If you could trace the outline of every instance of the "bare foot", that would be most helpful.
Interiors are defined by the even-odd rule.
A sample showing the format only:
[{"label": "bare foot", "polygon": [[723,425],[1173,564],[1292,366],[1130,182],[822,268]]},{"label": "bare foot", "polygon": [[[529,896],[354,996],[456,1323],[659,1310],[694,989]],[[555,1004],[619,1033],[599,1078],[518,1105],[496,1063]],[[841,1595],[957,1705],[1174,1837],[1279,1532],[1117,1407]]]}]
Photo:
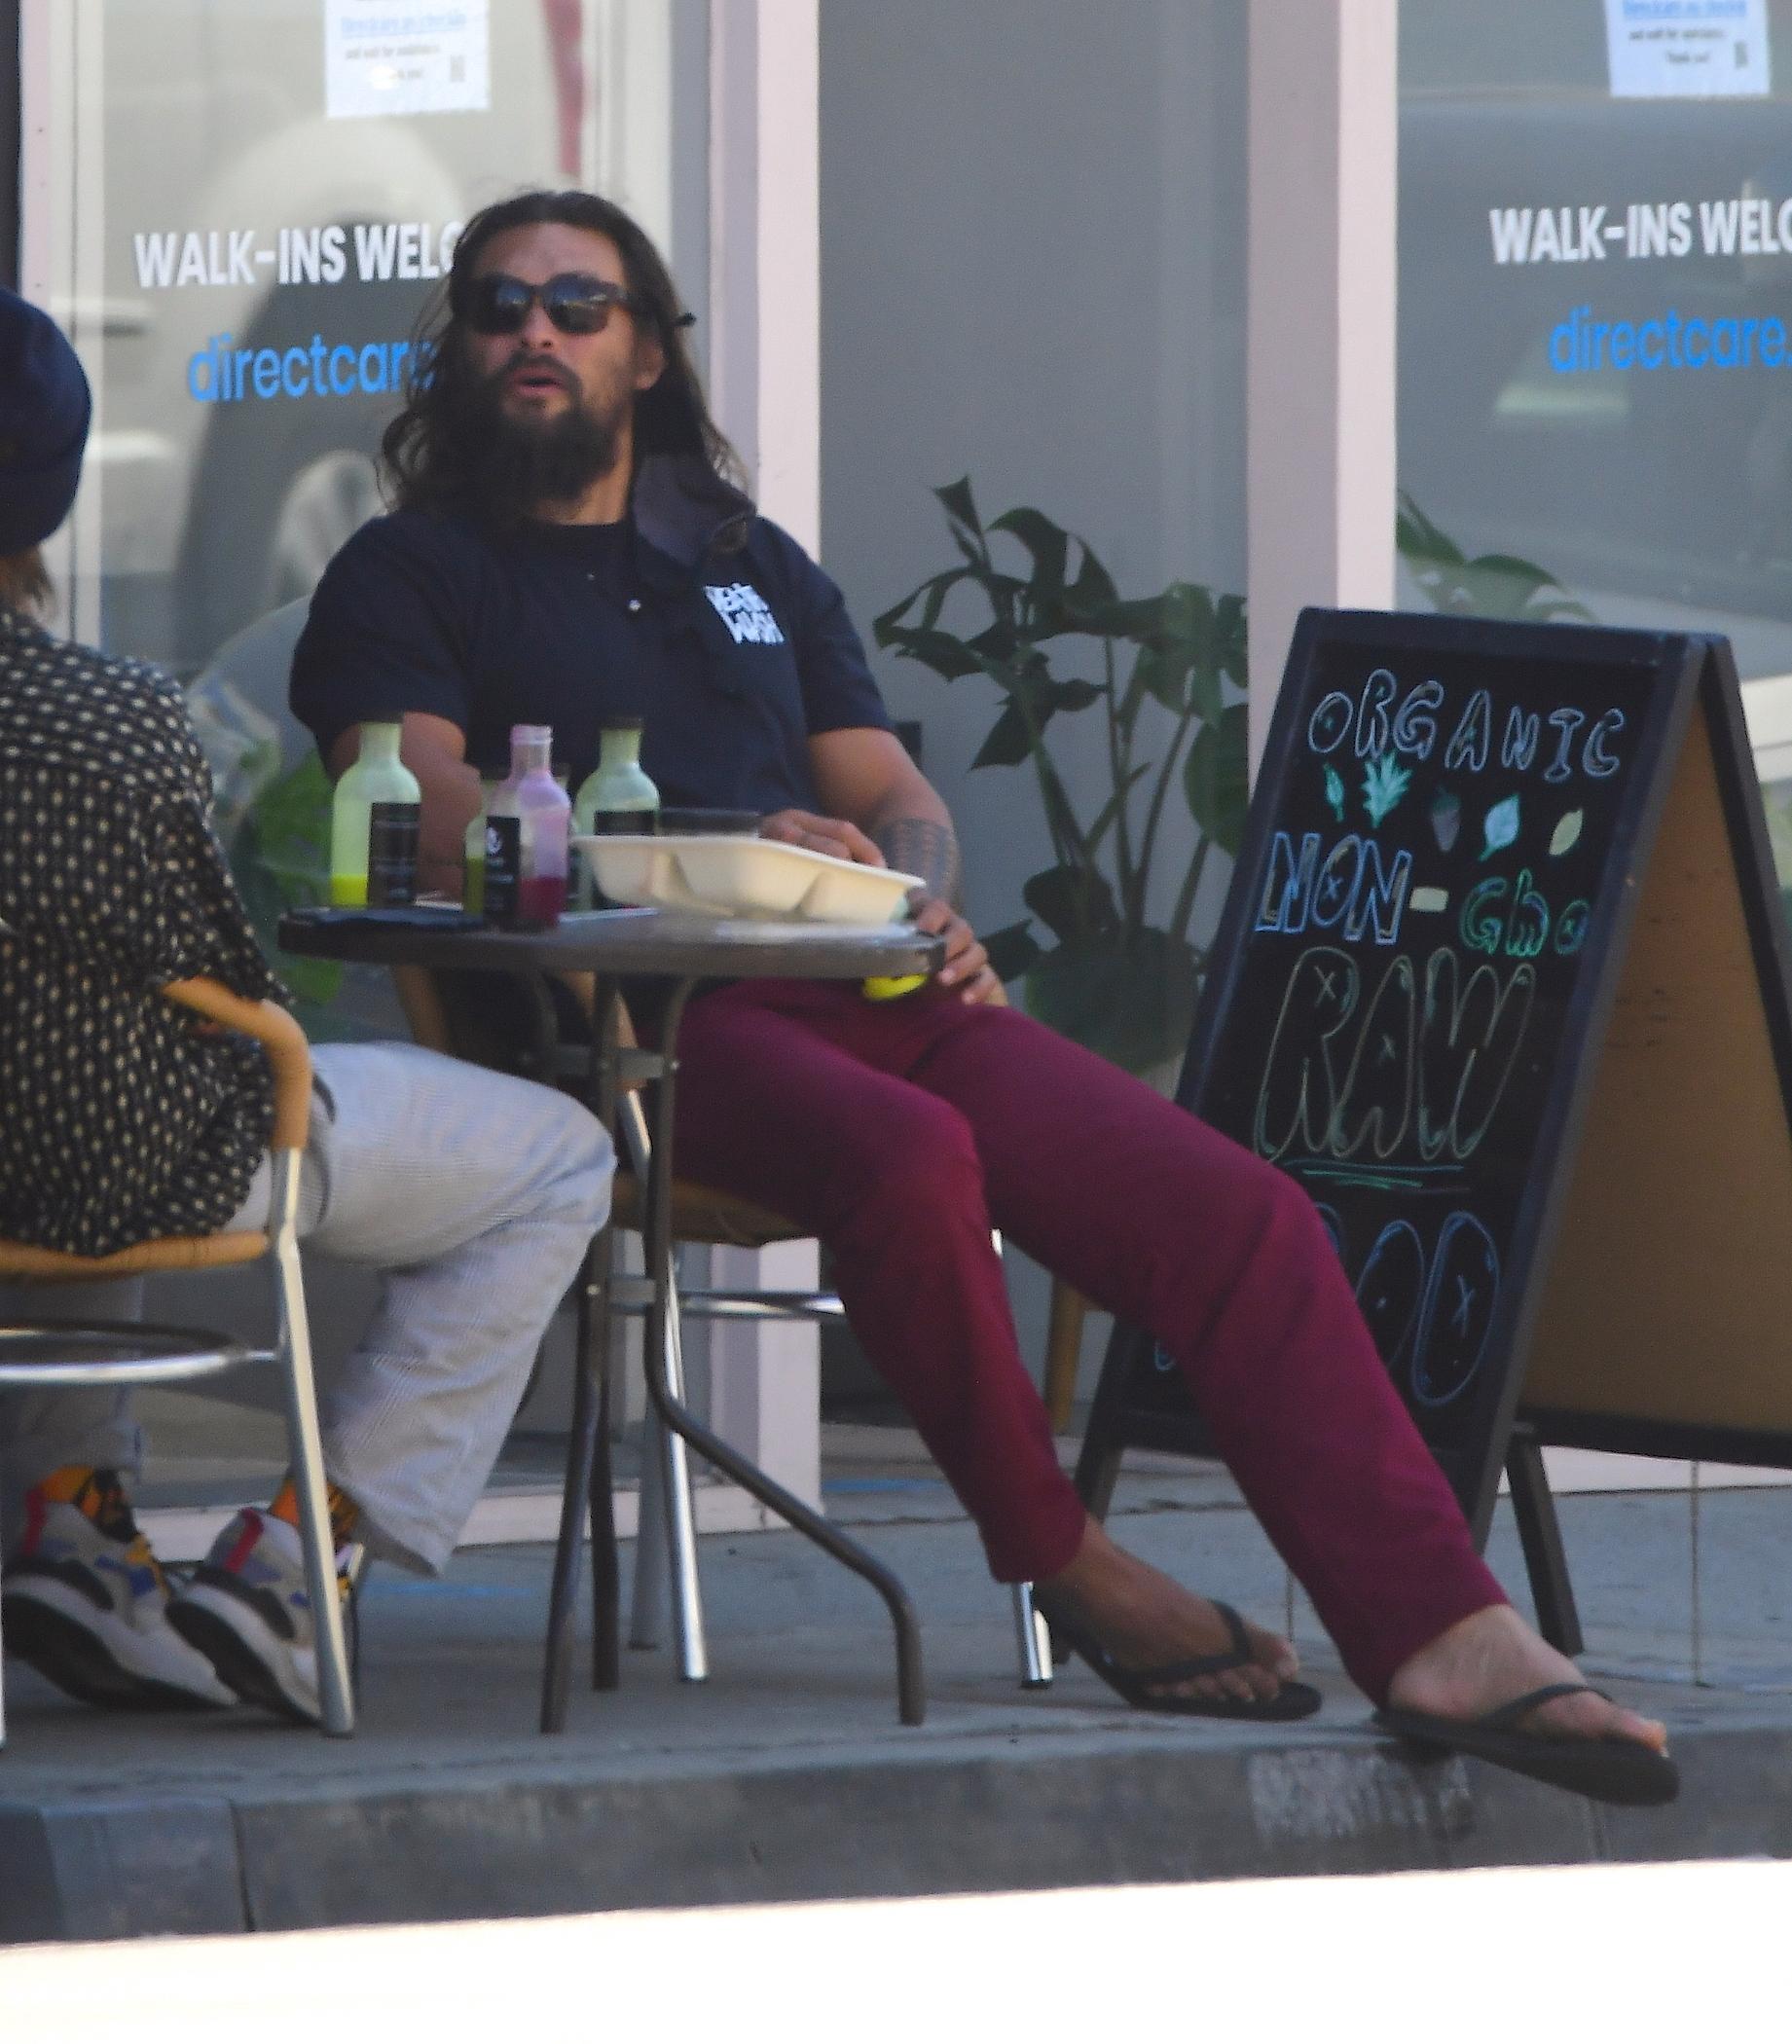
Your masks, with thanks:
[{"label": "bare foot", "polygon": [[[1228,1625],[1213,1604],[1120,1549],[1093,1519],[1087,1519],[1078,1552],[1067,1568],[1037,1586],[1097,1638],[1122,1666],[1138,1669],[1231,1650],[1232,1640]],[[1298,1661],[1290,1643],[1274,1633],[1246,1624],[1253,1661],[1238,1669],[1163,1687],[1163,1694],[1249,1700],[1270,1698],[1298,1672]]]},{"label": "bare foot", "polygon": [[[1484,1714],[1528,1692],[1551,1684],[1584,1679],[1575,1663],[1546,1643],[1511,1606],[1497,1604],[1475,1613],[1444,1632],[1405,1662],[1393,1677],[1387,1701],[1395,1706],[1466,1720]],[[1622,1736],[1664,1754],[1668,1745],[1665,1726],[1588,1693],[1552,1700],[1527,1715],[1516,1729],[1564,1737]]]}]

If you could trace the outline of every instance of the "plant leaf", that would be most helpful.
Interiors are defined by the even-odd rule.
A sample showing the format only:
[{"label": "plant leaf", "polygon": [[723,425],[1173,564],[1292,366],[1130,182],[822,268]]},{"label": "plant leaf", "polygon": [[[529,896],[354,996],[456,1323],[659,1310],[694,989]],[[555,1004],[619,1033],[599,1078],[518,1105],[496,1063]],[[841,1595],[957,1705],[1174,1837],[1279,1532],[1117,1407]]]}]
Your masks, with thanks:
[{"label": "plant leaf", "polygon": [[1196,823],[1222,850],[1235,857],[1241,844],[1248,802],[1248,723],[1245,704],[1229,705],[1216,721],[1203,725],[1184,760],[1184,785],[1188,806]]},{"label": "plant leaf", "polygon": [[1208,591],[1200,585],[1179,580],[1169,586],[1163,597],[1163,631],[1166,639],[1185,650],[1188,658],[1195,664],[1212,665],[1216,639],[1216,615],[1213,601]]},{"label": "plant leaf", "polygon": [[1108,799],[1090,826],[1086,841],[1091,852],[1097,849],[1117,819],[1131,789],[1151,771],[1152,762],[1147,761],[1132,768],[1124,777],[1122,785]]},{"label": "plant leaf", "polygon": [[1212,665],[1196,664],[1189,672],[1187,695],[1189,704],[1203,722],[1213,723],[1223,714],[1225,706],[1220,669]]},{"label": "plant leaf", "polygon": [[1396,531],[1397,549],[1408,559],[1430,561],[1448,566],[1461,566],[1464,555],[1422,511],[1409,493],[1403,489],[1398,493]]},{"label": "plant leaf", "polygon": [[966,475],[954,483],[936,488],[933,493],[946,511],[949,520],[954,526],[963,528],[966,532],[980,539],[983,534],[983,528],[975,506],[969,477]]},{"label": "plant leaf", "polygon": [[1067,613],[1080,622],[1085,629],[1095,625],[1117,601],[1117,592],[1109,571],[1085,542],[1079,540],[1080,560],[1077,575],[1064,592],[1064,607]]},{"label": "plant leaf", "polygon": [[974,672],[987,671],[987,663],[969,648],[964,640],[943,631],[892,627],[881,635],[881,643],[896,651],[899,657],[916,660],[949,681]]},{"label": "plant leaf", "polygon": [[930,629],[936,623],[947,596],[953,588],[972,572],[969,567],[961,566],[945,570],[924,581],[902,599],[873,619],[873,636],[880,645],[887,643],[889,632],[900,625],[902,619],[918,602],[921,606],[919,616],[912,621],[913,628]]},{"label": "plant leaf", "polygon": [[1025,762],[1031,754],[1033,726],[1020,705],[1010,702],[1003,710],[971,763],[971,771],[990,766],[1016,765]]},{"label": "plant leaf", "polygon": [[1084,628],[1109,637],[1131,639],[1142,644],[1164,637],[1164,596],[1115,601],[1092,617]]},{"label": "plant leaf", "polygon": [[1179,1056],[1187,1045],[1198,983],[1198,960],[1192,946],[1161,931],[1146,928],[1123,944],[1116,939],[1070,941],[1042,956],[1026,975],[1025,998],[1029,1014],[1134,1074],[1147,1073]]},{"label": "plant leaf", "polygon": [[1180,714],[1185,706],[1185,687],[1189,670],[1188,659],[1149,642],[1141,647],[1133,669],[1132,681],[1173,712]]},{"label": "plant leaf", "polygon": [[1029,594],[1037,598],[1042,595],[1055,602],[1062,599],[1065,589],[1070,538],[1069,532],[1033,507],[1023,506],[1008,511],[990,523],[989,531],[1006,531],[1019,541],[1032,557],[1033,570]]},{"label": "plant leaf", "polygon": [[338,962],[301,958],[276,950],[278,919],[287,909],[328,901],[331,785],[315,749],[308,748],[296,767],[264,786],[240,821],[230,847],[230,862],[253,924],[296,997],[303,1002],[324,1005],[336,999],[346,968]]},{"label": "plant leaf", "polygon": [[1081,677],[1068,677],[1051,683],[1051,698],[1054,711],[1076,712],[1086,708],[1101,698],[1104,692],[1100,685]]},{"label": "plant leaf", "polygon": [[964,643],[983,662],[1000,666],[1013,663],[1022,651],[1022,642],[1011,625],[1004,618],[1000,617]]},{"label": "plant leaf", "polygon": [[1092,937],[1118,930],[1118,918],[1111,889],[1102,875],[1086,869],[1074,870],[1055,865],[1032,876],[1022,887],[1024,903],[1061,942],[1083,937]]}]

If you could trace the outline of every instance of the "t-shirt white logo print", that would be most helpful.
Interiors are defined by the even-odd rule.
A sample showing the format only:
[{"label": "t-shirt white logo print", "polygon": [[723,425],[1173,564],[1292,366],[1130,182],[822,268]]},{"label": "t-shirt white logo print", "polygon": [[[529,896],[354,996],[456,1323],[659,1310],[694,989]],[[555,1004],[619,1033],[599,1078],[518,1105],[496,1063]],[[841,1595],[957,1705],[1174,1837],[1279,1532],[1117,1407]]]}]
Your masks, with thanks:
[{"label": "t-shirt white logo print", "polygon": [[737,583],[726,586],[704,586],[704,593],[729,630],[734,642],[772,645],[785,643],[784,637],[772,612],[756,590],[750,585]]}]

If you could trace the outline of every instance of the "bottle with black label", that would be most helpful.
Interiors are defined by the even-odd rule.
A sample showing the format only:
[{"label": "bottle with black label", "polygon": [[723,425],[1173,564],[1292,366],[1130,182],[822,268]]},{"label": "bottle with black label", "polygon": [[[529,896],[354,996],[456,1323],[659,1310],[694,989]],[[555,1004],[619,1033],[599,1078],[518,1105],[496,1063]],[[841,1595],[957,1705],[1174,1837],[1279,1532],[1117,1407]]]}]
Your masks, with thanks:
[{"label": "bottle with black label", "polygon": [[557,785],[550,763],[551,732],[547,726],[517,725],[513,727],[511,775],[490,796],[486,811],[484,907],[486,922],[507,929],[554,928],[567,901],[569,804],[566,791]]},{"label": "bottle with black label", "polygon": [[[658,787],[639,763],[644,720],[632,716],[608,720],[602,730],[600,763],[579,788],[572,812],[575,834],[603,836],[658,833],[660,799]],[[582,906],[600,900],[588,861],[581,860],[579,897]]]},{"label": "bottle with black label", "polygon": [[334,906],[378,906],[408,905],[415,901],[421,819],[421,786],[399,757],[400,723],[375,722],[361,725],[359,756],[338,781],[332,803],[330,899]]}]

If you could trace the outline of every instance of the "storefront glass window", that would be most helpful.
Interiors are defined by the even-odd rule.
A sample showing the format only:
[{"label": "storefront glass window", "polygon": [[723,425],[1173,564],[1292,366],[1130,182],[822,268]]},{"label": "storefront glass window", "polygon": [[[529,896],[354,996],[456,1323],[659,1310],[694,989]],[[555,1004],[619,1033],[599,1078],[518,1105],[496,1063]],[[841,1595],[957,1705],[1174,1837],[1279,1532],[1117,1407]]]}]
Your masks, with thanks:
[{"label": "storefront glass window", "polygon": [[[286,660],[316,576],[353,528],[380,508],[373,456],[405,375],[415,324],[443,274],[458,227],[476,207],[529,184],[579,184],[620,199],[657,237],[694,297],[708,265],[700,194],[706,165],[707,50],[677,0],[467,0],[428,8],[367,0],[25,0],[24,287],[61,316],[84,355],[96,394],[95,423],[77,515],[54,557],[71,629],[85,639],[164,662],[184,677],[220,784],[220,820],[265,935],[285,904],[307,897],[320,874],[326,787],[308,739],[284,712]],[[308,1027],[324,1036],[393,1028],[384,974],[356,978],[287,961]]]},{"label": "storefront glass window", "polygon": [[1600,621],[1716,629],[1732,636],[1745,678],[1792,673],[1792,0],[1725,0],[1721,6],[1664,8],[1653,0],[1430,0],[1401,12],[1400,477],[1420,511],[1468,553],[1517,554],[1545,567]]},{"label": "storefront glass window", "polygon": [[[1783,893],[1792,894],[1792,0],[1732,0],[1678,8],[1645,0],[1430,0],[1401,10],[1400,480],[1414,508],[1467,555],[1516,556],[1544,569],[1599,622],[1722,631],[1735,645]],[[1480,603],[1517,614],[1530,586],[1520,572],[1476,577]]]}]

